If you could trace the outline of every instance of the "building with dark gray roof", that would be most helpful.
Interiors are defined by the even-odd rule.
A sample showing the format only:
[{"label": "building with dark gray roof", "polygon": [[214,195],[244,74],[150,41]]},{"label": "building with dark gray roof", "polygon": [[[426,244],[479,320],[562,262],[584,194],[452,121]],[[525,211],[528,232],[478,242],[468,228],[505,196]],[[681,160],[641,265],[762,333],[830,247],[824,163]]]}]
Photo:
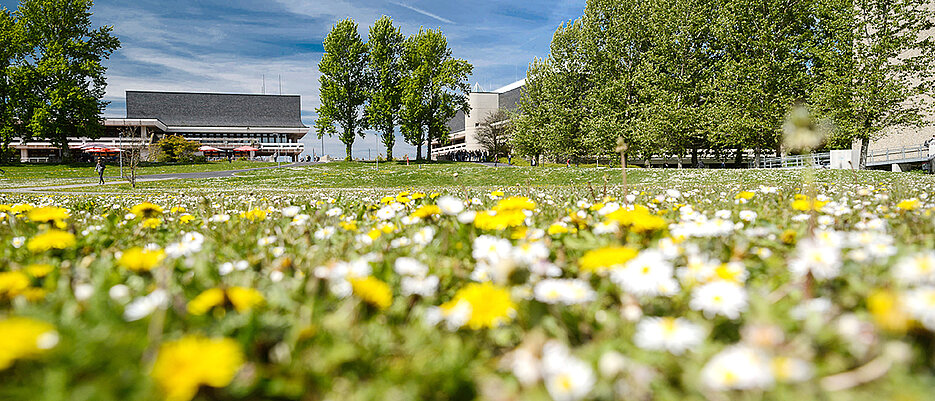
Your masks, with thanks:
[{"label": "building with dark gray roof", "polygon": [[[255,148],[255,151],[247,151],[237,154],[251,157],[264,156],[283,156],[296,157],[304,151],[304,144],[299,141],[310,131],[301,121],[301,98],[297,95],[269,95],[179,92],[126,91],[127,118],[105,118],[105,136],[97,139],[79,138],[70,138],[70,146],[75,149],[82,149],[90,143],[117,152],[121,149],[138,146],[145,148],[168,135],[180,135],[189,140],[200,142],[203,146],[218,149],[208,153],[219,156],[235,153],[235,149]],[[52,158],[57,151],[50,143],[32,142],[12,144],[20,149],[22,161],[41,161]]]}]

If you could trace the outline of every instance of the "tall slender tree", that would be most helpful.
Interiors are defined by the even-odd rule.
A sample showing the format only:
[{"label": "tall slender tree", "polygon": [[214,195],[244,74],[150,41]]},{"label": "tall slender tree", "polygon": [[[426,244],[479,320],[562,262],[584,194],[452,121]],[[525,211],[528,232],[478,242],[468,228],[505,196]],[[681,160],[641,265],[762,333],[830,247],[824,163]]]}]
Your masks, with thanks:
[{"label": "tall slender tree", "polygon": [[400,118],[399,114],[402,98],[402,90],[403,62],[402,55],[405,38],[400,29],[394,26],[391,17],[383,16],[370,28],[367,46],[369,55],[368,75],[369,79],[368,100],[365,110],[365,115],[370,126],[380,132],[381,137],[386,149],[387,160],[393,160],[393,149],[395,142],[395,128]]},{"label": "tall slender tree", "polygon": [[339,137],[346,147],[346,160],[352,160],[352,147],[357,135],[363,139],[366,122],[361,111],[363,105],[367,98],[367,81],[365,71],[367,63],[367,47],[362,41],[358,32],[358,24],[351,19],[346,19],[337,23],[325,38],[323,44],[325,52],[319,65],[320,77],[320,107],[316,110],[319,116],[316,122],[316,130],[319,138],[325,135],[331,136],[337,133],[335,123],[342,127]]},{"label": "tall slender tree", "polygon": [[407,141],[417,148],[417,159],[421,159],[421,144],[426,143],[427,157],[431,159],[431,144],[433,140],[446,141],[450,133],[447,127],[447,123],[459,109],[469,113],[467,97],[470,90],[467,80],[473,69],[472,65],[461,59],[454,58],[445,37],[440,30],[420,29],[419,33],[408,38],[405,42],[405,59],[407,73],[403,80],[402,122],[403,134]]},{"label": "tall slender tree", "polygon": [[[882,137],[888,128],[908,128],[926,125],[924,115],[931,106],[930,100],[935,82],[935,43],[930,33],[935,26],[935,10],[929,0],[852,0],[841,8],[837,17],[850,19],[852,25],[840,35],[841,41],[851,45],[853,50],[823,54],[832,78],[823,82],[818,103],[826,110],[832,108],[838,109],[836,123],[851,129],[840,132],[839,139],[845,141],[860,140],[859,168],[865,168],[870,141]],[[852,116],[850,122],[846,115]]]},{"label": "tall slender tree", "polygon": [[14,116],[14,108],[17,97],[14,93],[14,83],[10,75],[12,72],[11,68],[21,56],[22,46],[21,36],[16,22],[11,12],[4,8],[0,12],[0,161],[10,155],[11,150],[9,144],[15,135],[16,127]]},{"label": "tall slender tree", "polygon": [[17,118],[25,124],[30,134],[50,140],[60,147],[64,159],[70,159],[68,137],[97,137],[102,134],[101,115],[107,104],[103,99],[106,86],[104,61],[120,46],[120,41],[112,34],[113,26],[93,27],[91,19],[93,2],[89,0],[22,0],[16,13],[28,51],[20,64],[13,68],[13,80],[25,90],[19,95],[25,104]]}]

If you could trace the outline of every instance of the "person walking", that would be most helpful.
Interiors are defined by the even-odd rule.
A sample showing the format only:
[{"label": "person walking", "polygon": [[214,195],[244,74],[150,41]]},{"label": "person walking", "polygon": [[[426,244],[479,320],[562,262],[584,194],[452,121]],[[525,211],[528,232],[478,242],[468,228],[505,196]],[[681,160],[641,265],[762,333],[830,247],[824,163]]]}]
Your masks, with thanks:
[{"label": "person walking", "polygon": [[103,158],[99,157],[97,160],[97,164],[95,168],[96,171],[99,175],[99,185],[101,185],[105,184],[103,177],[105,169],[105,164],[104,166]]}]

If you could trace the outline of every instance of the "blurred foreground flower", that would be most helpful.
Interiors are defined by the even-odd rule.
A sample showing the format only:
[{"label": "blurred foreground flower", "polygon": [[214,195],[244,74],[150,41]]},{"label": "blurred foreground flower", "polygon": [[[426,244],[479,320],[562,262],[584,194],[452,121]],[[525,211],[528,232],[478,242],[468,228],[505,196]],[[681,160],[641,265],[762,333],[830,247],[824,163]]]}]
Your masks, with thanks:
[{"label": "blurred foreground flower", "polygon": [[58,335],[53,326],[47,323],[24,317],[12,317],[0,321],[0,370],[10,367],[13,362],[18,359],[37,357],[55,346],[58,342]]},{"label": "blurred foreground flower", "polygon": [[508,289],[486,282],[484,283],[471,283],[457,291],[453,299],[443,304],[435,310],[441,315],[429,317],[429,321],[444,319],[448,322],[448,328],[455,329],[465,325],[474,330],[497,327],[511,320],[516,314],[516,307],[512,300]]},{"label": "blurred foreground flower", "polygon": [[160,249],[153,250],[151,249],[145,249],[137,247],[133,247],[123,252],[118,261],[119,265],[135,272],[149,271],[159,264],[165,257],[165,252]]},{"label": "blurred foreground flower", "polygon": [[68,232],[53,229],[37,235],[31,238],[27,244],[27,249],[35,253],[45,252],[54,249],[60,249],[58,250],[69,248],[76,244],[76,240],[74,235]]},{"label": "blurred foreground flower", "polygon": [[392,303],[392,293],[388,285],[382,281],[371,276],[363,278],[353,278],[349,279],[354,294],[366,302],[380,309],[387,309]]},{"label": "blurred foreground flower", "polygon": [[164,390],[169,401],[185,401],[193,399],[201,385],[219,388],[227,386],[244,363],[244,357],[239,344],[234,340],[227,338],[208,338],[191,334],[180,339],[162,344],[153,367],[152,376]]}]

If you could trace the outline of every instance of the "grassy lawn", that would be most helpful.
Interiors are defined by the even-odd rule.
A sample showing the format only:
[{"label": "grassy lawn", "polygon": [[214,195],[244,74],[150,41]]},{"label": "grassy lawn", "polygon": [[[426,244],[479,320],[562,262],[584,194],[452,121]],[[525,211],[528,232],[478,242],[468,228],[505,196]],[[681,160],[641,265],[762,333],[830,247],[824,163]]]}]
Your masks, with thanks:
[{"label": "grassy lawn", "polygon": [[[61,164],[55,165],[33,164],[24,164],[8,166],[0,166],[4,173],[0,175],[0,188],[8,188],[32,186],[46,186],[94,182],[97,175],[93,164],[85,163],[78,164]],[[196,164],[176,164],[154,163],[141,166],[138,170],[138,175],[177,173],[203,172],[245,169],[275,165],[275,163],[242,161],[234,161],[233,163],[221,162],[211,162]],[[110,177],[114,179],[120,175],[120,166],[111,164],[105,171],[105,178]],[[124,172],[126,175],[130,171],[125,167]]]},{"label": "grassy lawn", "polygon": [[[217,192],[250,193],[258,191],[281,193],[305,193],[328,189],[393,190],[447,188],[455,190],[462,188],[483,190],[517,187],[525,190],[555,188],[599,194],[616,189],[622,181],[620,169],[601,167],[505,167],[495,168],[469,163],[414,164],[406,167],[405,163],[381,163],[378,170],[373,163],[348,162],[337,162],[320,165],[244,172],[232,177],[202,179],[168,180],[139,183],[135,190],[126,185],[95,186],[70,189],[75,192],[156,192],[212,193]],[[632,189],[650,191],[661,188],[695,189],[715,195],[730,188],[753,189],[761,185],[796,188],[802,180],[804,170],[752,170],[640,169],[628,169],[628,183]],[[859,172],[856,177],[852,171],[837,170],[816,171],[817,182],[825,186],[869,185],[887,187],[896,192],[908,188],[931,187],[935,182],[935,177],[912,173],[894,173],[874,171]]]}]

